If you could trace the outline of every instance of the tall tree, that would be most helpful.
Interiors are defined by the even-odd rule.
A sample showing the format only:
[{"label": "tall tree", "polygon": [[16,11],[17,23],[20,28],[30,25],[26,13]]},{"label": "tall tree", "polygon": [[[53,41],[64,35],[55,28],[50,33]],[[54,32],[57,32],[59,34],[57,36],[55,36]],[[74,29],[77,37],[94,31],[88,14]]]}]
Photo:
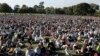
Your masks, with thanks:
[{"label": "tall tree", "polygon": [[55,8],[55,13],[58,14],[65,14],[63,9],[61,8]]},{"label": "tall tree", "polygon": [[28,8],[28,13],[34,13],[34,9],[31,7]]},{"label": "tall tree", "polygon": [[19,13],[28,13],[28,6],[27,5],[23,5],[21,8],[20,10],[19,8]]},{"label": "tall tree", "polygon": [[18,12],[20,8],[20,6],[19,5],[15,5],[14,7],[14,11],[12,12],[17,13],[18,13]]},{"label": "tall tree", "polygon": [[91,13],[94,14],[95,13],[95,9],[94,11],[88,3],[81,3],[77,5],[74,11],[74,14],[79,15],[91,15]]},{"label": "tall tree", "polygon": [[53,7],[47,7],[45,10],[46,14],[55,14],[55,8]]},{"label": "tall tree", "polygon": [[69,15],[73,15],[74,14],[73,11],[73,7],[65,7],[64,10],[65,14]]},{"label": "tall tree", "polygon": [[0,12],[3,13],[9,13],[13,12],[12,8],[7,4],[5,3],[1,4],[0,5]]},{"label": "tall tree", "polygon": [[40,2],[38,8],[39,6],[39,13],[45,13],[44,6],[44,2]]},{"label": "tall tree", "polygon": [[39,6],[38,5],[34,5],[33,10],[34,8],[34,13],[39,13]]},{"label": "tall tree", "polygon": [[99,5],[92,3],[90,4],[91,8],[93,8],[95,10],[99,10]]}]

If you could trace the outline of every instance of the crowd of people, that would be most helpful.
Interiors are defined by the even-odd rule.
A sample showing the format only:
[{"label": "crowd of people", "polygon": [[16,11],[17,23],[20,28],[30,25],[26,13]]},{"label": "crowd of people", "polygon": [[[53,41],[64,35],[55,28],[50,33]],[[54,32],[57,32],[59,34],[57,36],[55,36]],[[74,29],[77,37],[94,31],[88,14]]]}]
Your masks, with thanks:
[{"label": "crowd of people", "polygon": [[[95,55],[100,56],[100,42],[99,44],[100,38],[100,19],[99,17],[85,16],[79,16],[61,15],[49,15],[43,14],[39,15],[31,14],[0,14],[0,56],[59,56],[58,49],[63,49],[65,54],[65,56],[69,56],[75,54],[79,55],[80,56],[93,56]],[[34,43],[38,44],[36,45],[38,46],[33,47]],[[26,49],[23,52],[23,50],[25,47]]]}]

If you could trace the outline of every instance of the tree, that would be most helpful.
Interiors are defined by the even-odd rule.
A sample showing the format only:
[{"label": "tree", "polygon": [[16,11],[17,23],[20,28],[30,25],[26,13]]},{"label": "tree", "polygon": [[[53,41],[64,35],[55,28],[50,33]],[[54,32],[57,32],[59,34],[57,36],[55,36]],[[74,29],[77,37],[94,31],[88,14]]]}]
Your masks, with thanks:
[{"label": "tree", "polygon": [[55,14],[55,11],[54,7],[47,7],[45,10],[46,14]]},{"label": "tree", "polygon": [[28,13],[34,13],[34,9],[31,7],[28,8]]},{"label": "tree", "polygon": [[23,5],[20,9],[20,6],[19,5],[15,5],[14,8],[14,10],[7,4],[6,3],[0,4],[0,12],[3,13],[13,13],[11,12],[16,13],[36,13],[43,14],[41,13],[45,14],[43,13],[50,14],[61,14],[74,15],[96,15],[94,14],[99,15],[100,12],[98,12],[99,10],[99,5],[95,4],[91,3],[93,4],[83,3],[81,3],[73,6],[61,8],[47,7],[45,9],[44,4],[44,2],[40,2],[39,5],[35,5],[32,7],[28,7],[27,5]]},{"label": "tree", "polygon": [[99,5],[93,3],[89,5],[92,7],[90,8],[93,8],[95,10],[99,10]]},{"label": "tree", "polygon": [[21,13],[28,13],[28,6],[24,5],[21,7],[21,10],[20,8],[18,12]]},{"label": "tree", "polygon": [[91,9],[91,6],[87,3],[81,3],[77,5],[74,11],[74,14],[77,15],[91,15],[91,13],[94,14],[95,13],[95,9],[94,11],[92,7]]},{"label": "tree", "polygon": [[96,12],[95,15],[96,16],[100,16],[100,10]]},{"label": "tree", "polygon": [[38,5],[34,5],[34,8],[33,6],[34,13],[39,13],[39,6]]},{"label": "tree", "polygon": [[40,2],[38,7],[39,9],[39,13],[45,13],[44,6],[44,2]]},{"label": "tree", "polygon": [[9,13],[13,12],[12,8],[7,4],[5,3],[1,4],[0,5],[0,12],[3,13]]},{"label": "tree", "polygon": [[63,9],[59,8],[55,8],[55,13],[58,14],[65,14]]},{"label": "tree", "polygon": [[73,11],[73,7],[65,7],[64,10],[65,14],[69,15],[73,15],[74,14]]},{"label": "tree", "polygon": [[14,7],[14,11],[12,12],[17,13],[18,13],[18,12],[20,8],[20,6],[19,5],[15,5]]}]

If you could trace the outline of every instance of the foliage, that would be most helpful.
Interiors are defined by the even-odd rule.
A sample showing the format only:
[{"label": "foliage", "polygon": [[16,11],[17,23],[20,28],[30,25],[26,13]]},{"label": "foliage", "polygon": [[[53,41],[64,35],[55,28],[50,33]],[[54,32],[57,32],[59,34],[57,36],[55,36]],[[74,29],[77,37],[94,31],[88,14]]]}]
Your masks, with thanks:
[{"label": "foliage", "polygon": [[95,15],[96,16],[100,14],[100,12],[98,12],[99,10],[99,5],[95,4],[91,3],[93,4],[83,3],[82,3],[68,7],[60,8],[48,7],[44,7],[44,2],[40,2],[39,5],[35,5],[32,7],[28,7],[27,5],[23,5],[21,8],[19,5],[15,5],[14,9],[13,9],[7,4],[6,3],[0,4],[0,12],[3,13],[34,13],[38,14],[36,13],[43,14],[61,14],[74,15],[93,15],[94,16]]},{"label": "foliage", "polygon": [[0,4],[0,12],[3,13],[11,13],[13,10],[12,9],[8,4],[4,3],[2,4]]}]

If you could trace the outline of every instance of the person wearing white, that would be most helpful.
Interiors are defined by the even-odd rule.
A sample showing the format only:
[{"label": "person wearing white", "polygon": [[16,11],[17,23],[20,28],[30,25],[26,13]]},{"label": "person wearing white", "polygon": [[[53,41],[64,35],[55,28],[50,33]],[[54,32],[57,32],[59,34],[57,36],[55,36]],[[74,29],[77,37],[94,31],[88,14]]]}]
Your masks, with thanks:
[{"label": "person wearing white", "polygon": [[20,47],[16,47],[15,50],[15,54],[16,52],[15,56],[19,56],[20,51],[21,53],[21,48]]},{"label": "person wearing white", "polygon": [[65,52],[66,56],[70,56],[68,52],[68,50],[69,49],[65,48]]},{"label": "person wearing white", "polygon": [[35,56],[35,54],[33,50],[34,49],[27,49],[25,55],[26,56]]},{"label": "person wearing white", "polygon": [[39,45],[38,47],[35,48],[34,51],[36,54],[36,55],[40,55],[41,54],[41,50]]}]

